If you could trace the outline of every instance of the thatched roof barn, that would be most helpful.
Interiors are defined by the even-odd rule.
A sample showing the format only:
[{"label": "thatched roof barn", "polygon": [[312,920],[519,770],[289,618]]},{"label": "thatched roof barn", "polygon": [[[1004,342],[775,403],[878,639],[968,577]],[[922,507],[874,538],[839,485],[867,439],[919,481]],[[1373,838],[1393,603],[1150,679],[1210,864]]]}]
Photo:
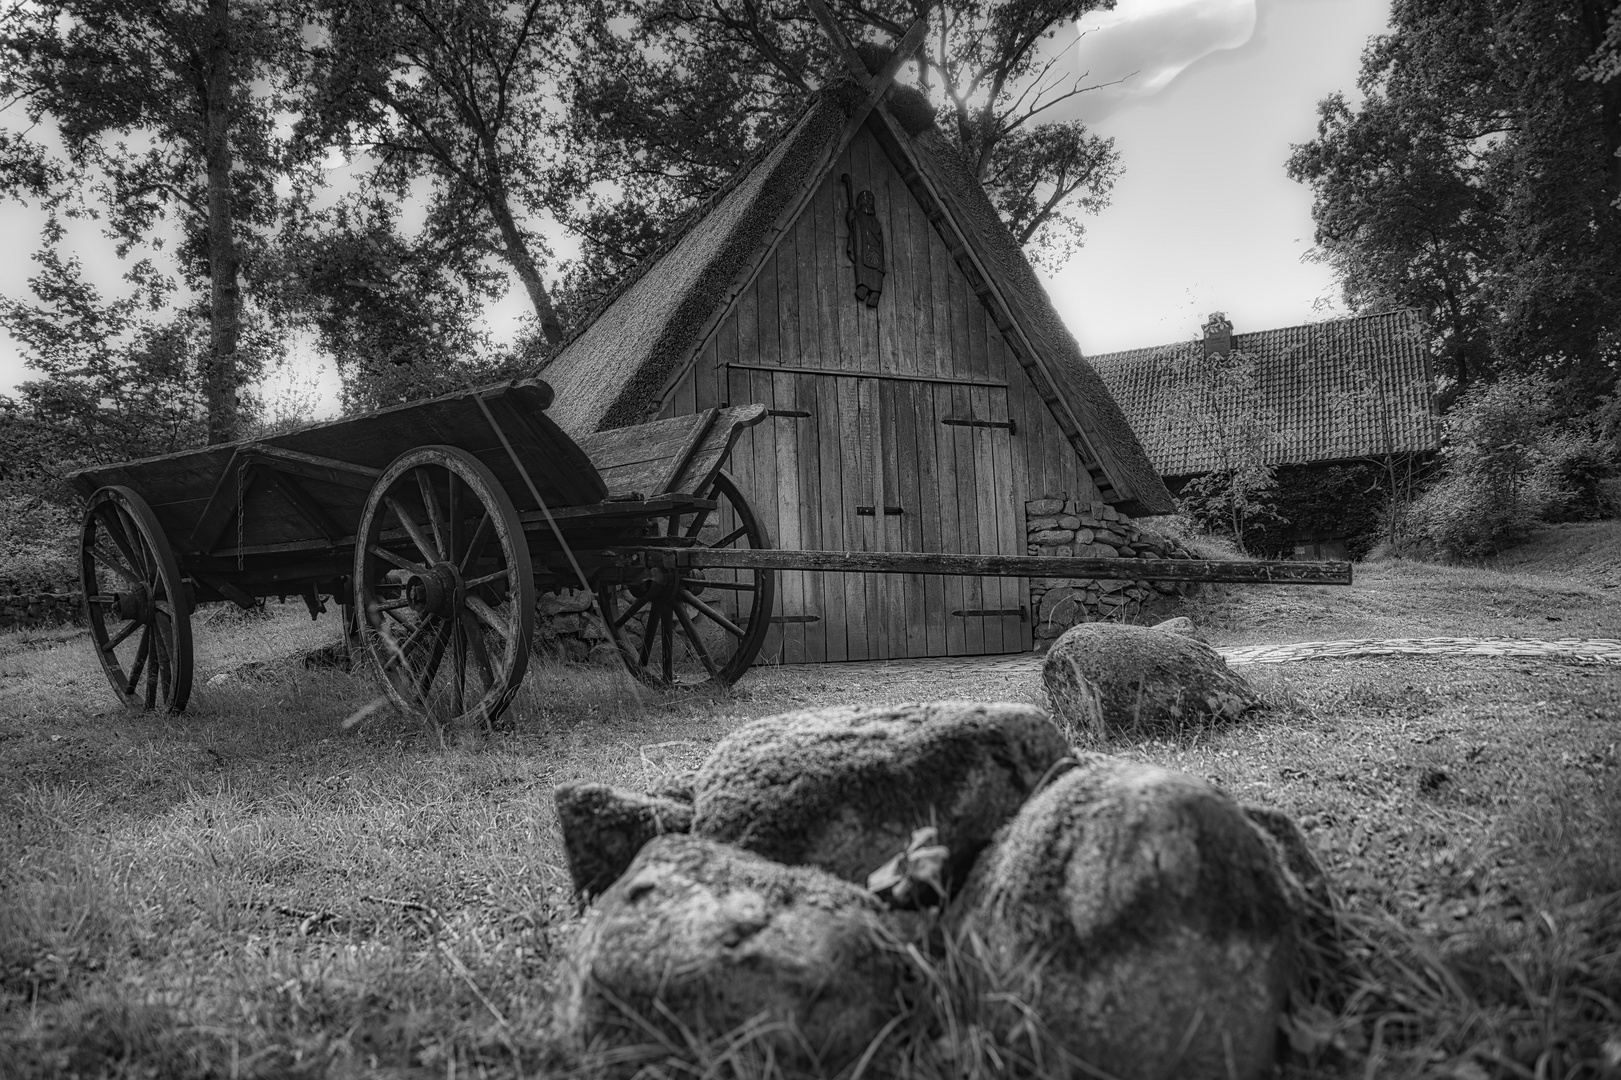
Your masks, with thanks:
[{"label": "thatched roof barn", "polygon": [[[733,472],[781,546],[818,549],[1025,553],[1024,503],[1051,493],[1139,514],[1172,510],[1170,495],[1104,383],[1084,358],[1019,247],[914,90],[896,88],[864,114],[862,87],[836,81],[819,92],[784,136],[745,167],[608,296],[543,373],[558,393],[550,415],[573,436],[729,403],[764,402],[772,416],[747,436],[733,457]],[[1030,647],[1027,595],[1022,581],[788,574],[781,594],[779,657],[809,660],[1015,651]]]}]

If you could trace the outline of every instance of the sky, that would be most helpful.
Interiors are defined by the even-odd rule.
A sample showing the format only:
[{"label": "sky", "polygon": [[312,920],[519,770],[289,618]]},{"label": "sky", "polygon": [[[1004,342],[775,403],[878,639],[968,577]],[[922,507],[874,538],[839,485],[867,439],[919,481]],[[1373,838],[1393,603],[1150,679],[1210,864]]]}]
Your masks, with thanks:
[{"label": "sky", "polygon": [[[1096,133],[1114,138],[1124,169],[1109,207],[1087,221],[1086,243],[1056,275],[1044,275],[1053,300],[1086,353],[1101,353],[1192,338],[1210,311],[1224,311],[1240,333],[1318,320],[1337,312],[1338,290],[1327,268],[1301,259],[1313,246],[1309,190],[1287,179],[1283,169],[1292,145],[1315,135],[1316,101],[1336,90],[1352,95],[1363,45],[1386,26],[1390,0],[1119,0],[1114,11],[1094,13],[1059,36],[1074,73],[1102,86],[1073,98],[1053,115],[1080,118]],[[24,298],[41,217],[9,201],[0,206],[0,294]],[[304,352],[264,388],[269,399],[289,392],[314,399],[323,414],[335,406],[336,377]],[[123,268],[91,223],[75,223],[69,236],[91,279],[110,294],[118,292]],[[489,314],[497,338],[508,338],[530,308],[522,289],[515,286]],[[0,332],[0,394],[29,376],[15,343]],[[567,240],[553,246],[566,256]]]}]

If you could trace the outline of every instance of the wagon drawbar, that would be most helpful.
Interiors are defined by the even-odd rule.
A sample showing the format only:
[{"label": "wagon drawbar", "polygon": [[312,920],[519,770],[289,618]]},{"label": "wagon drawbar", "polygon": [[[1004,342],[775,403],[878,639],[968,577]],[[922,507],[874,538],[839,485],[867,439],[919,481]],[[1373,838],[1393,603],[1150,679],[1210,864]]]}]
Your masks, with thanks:
[{"label": "wagon drawbar", "polygon": [[315,615],[329,596],[341,604],[352,649],[369,657],[399,707],[438,721],[496,722],[528,669],[538,592],[579,587],[588,589],[622,659],[633,674],[656,687],[734,682],[756,658],[771,622],[775,573],[784,570],[1349,584],[1348,563],[1155,561],[925,553],[776,550],[747,497],[723,468],[741,433],[766,415],[763,404],[719,408],[571,439],[546,416],[553,390],[531,378],[459,393],[275,436],[78,471],[69,480],[88,499],[80,539],[81,581],[93,646],[115,692],[128,705],[179,711],[190,698],[193,670],[191,614],[200,603],[229,601],[247,608],[269,595],[301,595]]}]

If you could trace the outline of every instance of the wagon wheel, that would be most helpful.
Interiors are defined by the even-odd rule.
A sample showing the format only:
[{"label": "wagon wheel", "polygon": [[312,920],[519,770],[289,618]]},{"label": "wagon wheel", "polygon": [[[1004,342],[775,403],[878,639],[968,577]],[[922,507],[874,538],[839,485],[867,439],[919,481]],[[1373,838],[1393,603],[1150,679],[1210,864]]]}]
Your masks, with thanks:
[{"label": "wagon wheel", "polygon": [[530,556],[516,508],[494,475],[468,451],[437,444],[414,449],[397,458],[379,478],[368,497],[357,536],[355,582],[360,628],[368,651],[384,678],[390,695],[401,708],[441,726],[460,719],[493,725],[515,694],[525,673],[533,630],[535,595]]},{"label": "wagon wheel", "polygon": [[[631,672],[648,684],[661,688],[732,684],[746,672],[760,650],[769,629],[774,595],[774,576],[771,570],[708,570],[702,569],[647,570],[638,580],[599,585],[598,598],[604,616],[613,624],[616,646]],[[706,496],[717,501],[717,508],[674,517],[661,528],[662,534],[696,538],[703,548],[771,548],[770,536],[730,476],[719,473]]]},{"label": "wagon wheel", "polygon": [[179,712],[188,702],[193,672],[190,614],[191,600],[170,546],[148,504],[130,488],[109,485],[92,494],[81,529],[81,583],[92,640],[107,677],[125,705]]}]

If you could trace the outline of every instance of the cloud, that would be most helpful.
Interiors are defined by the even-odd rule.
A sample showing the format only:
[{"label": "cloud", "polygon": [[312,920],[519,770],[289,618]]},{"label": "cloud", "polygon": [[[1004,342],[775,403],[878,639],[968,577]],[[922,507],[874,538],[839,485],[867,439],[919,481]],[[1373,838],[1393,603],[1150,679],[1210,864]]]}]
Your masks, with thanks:
[{"label": "cloud", "polygon": [[1072,52],[1075,73],[1086,73],[1086,83],[1105,84],[1076,98],[1064,112],[1092,123],[1130,102],[1157,94],[1194,63],[1215,52],[1241,47],[1251,39],[1256,25],[1256,0],[1119,0],[1116,10],[1091,12],[1075,25],[1079,38]]}]

